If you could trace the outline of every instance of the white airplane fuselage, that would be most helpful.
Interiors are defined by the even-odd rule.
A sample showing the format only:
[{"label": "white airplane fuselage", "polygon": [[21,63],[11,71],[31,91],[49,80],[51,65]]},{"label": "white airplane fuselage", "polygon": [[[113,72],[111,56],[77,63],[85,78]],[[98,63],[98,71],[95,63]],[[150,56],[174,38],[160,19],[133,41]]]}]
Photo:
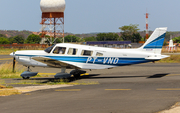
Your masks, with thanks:
[{"label": "white airplane fuselage", "polygon": [[[30,66],[49,67],[47,64],[31,59],[34,57],[43,57],[50,58],[61,61],[68,64],[76,65],[76,66],[81,68],[82,69],[104,69],[111,68],[119,66],[130,65],[134,64],[150,62],[155,61],[159,59],[161,59],[161,54],[156,54],[149,52],[150,50],[145,51],[141,51],[137,49],[116,49],[97,47],[80,45],[68,44],[57,44],[52,50],[50,53],[48,53],[43,50],[18,51],[14,54],[16,54],[16,57],[15,57],[18,62],[26,66]],[[67,51],[69,48],[74,48],[78,49],[76,55],[68,55],[68,54],[66,50],[65,54],[53,54],[52,52],[55,47],[56,49],[56,46],[61,47],[66,47]],[[87,56],[81,55],[82,50],[84,50],[84,49],[92,51],[92,56]],[[95,54],[100,53],[104,55],[102,56],[98,56]],[[147,58],[151,57],[158,58],[156,59],[149,59]]]}]

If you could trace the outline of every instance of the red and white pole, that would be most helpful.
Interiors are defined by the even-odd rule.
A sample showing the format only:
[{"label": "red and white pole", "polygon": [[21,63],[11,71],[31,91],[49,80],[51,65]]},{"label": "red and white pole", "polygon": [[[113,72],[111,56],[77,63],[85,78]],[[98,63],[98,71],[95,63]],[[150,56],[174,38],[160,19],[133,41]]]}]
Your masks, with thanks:
[{"label": "red and white pole", "polygon": [[146,39],[150,38],[149,37],[149,33],[148,28],[149,28],[148,21],[149,14],[147,12],[146,14]]}]

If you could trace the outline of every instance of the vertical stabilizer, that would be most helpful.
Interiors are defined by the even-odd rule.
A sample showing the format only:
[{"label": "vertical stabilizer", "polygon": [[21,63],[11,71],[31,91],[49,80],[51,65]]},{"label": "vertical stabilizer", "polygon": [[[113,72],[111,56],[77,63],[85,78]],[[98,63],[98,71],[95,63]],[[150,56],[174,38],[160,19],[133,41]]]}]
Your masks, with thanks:
[{"label": "vertical stabilizer", "polygon": [[161,54],[161,52],[164,41],[167,29],[167,27],[164,27],[160,28],[156,28],[155,30],[149,38],[142,47],[138,48],[143,51],[147,51],[157,54]]}]

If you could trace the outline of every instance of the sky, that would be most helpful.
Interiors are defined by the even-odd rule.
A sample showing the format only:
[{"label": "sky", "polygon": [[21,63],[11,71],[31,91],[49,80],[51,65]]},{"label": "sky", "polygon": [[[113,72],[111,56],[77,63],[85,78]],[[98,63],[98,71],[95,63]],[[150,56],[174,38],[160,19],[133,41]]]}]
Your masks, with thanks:
[{"label": "sky", "polygon": [[[65,32],[74,33],[74,34],[83,33],[109,32],[120,32],[119,27],[126,25],[134,24],[138,24],[141,31],[145,30],[146,19],[145,16],[146,10],[149,14],[149,30],[153,30],[158,27],[168,27],[168,31],[180,31],[180,0],[66,0],[65,19]],[[0,0],[0,30],[27,30],[36,32],[40,31],[41,25],[39,24],[41,21],[41,17],[42,13],[40,9],[40,0]]]}]

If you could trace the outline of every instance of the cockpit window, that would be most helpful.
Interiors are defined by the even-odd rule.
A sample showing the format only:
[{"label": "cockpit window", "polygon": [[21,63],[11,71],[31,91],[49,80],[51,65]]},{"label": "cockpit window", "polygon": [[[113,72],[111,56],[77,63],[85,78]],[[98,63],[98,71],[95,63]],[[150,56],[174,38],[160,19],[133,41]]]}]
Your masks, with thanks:
[{"label": "cockpit window", "polygon": [[55,54],[65,54],[66,48],[67,47],[56,47],[53,52]]},{"label": "cockpit window", "polygon": [[46,51],[44,52],[50,53],[53,48],[55,45],[54,45],[50,47],[49,47],[43,51]]}]

